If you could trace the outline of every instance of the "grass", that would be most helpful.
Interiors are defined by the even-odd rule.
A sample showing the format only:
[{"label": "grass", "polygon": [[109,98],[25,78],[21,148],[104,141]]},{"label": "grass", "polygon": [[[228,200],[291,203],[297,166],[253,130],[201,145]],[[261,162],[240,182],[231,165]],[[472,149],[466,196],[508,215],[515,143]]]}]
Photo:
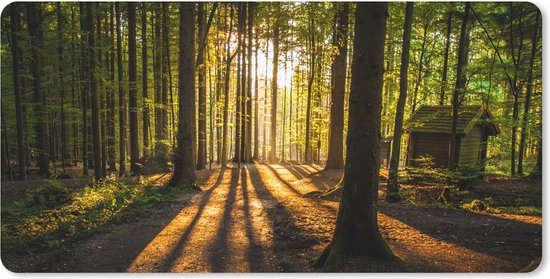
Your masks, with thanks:
[{"label": "grass", "polygon": [[107,179],[79,189],[70,190],[56,180],[49,180],[47,185],[39,187],[18,200],[10,201],[4,197],[2,208],[2,256],[28,254],[56,248],[66,243],[82,239],[107,228],[124,217],[142,214],[161,201],[174,199],[179,190],[148,186],[131,179]]}]

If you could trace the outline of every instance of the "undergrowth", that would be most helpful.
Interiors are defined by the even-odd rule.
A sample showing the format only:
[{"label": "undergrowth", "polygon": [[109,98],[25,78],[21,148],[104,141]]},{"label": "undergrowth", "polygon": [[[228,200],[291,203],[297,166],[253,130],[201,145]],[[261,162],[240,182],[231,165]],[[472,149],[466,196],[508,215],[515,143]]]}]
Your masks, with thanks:
[{"label": "undergrowth", "polygon": [[55,180],[48,180],[47,184],[28,193],[26,197],[14,201],[3,203],[2,208],[2,256],[8,255],[33,253],[58,247],[63,244],[81,239],[103,230],[123,217],[142,214],[159,202],[174,199],[177,190],[165,188],[148,186],[131,179],[108,179],[94,182],[90,185],[79,189],[69,190],[61,183]]}]

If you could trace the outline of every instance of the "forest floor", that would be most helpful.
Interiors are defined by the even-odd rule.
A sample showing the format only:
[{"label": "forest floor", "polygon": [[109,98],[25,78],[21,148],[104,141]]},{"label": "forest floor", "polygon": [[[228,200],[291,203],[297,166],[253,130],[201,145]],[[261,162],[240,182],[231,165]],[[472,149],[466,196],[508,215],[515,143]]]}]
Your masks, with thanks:
[{"label": "forest floor", "polygon": [[[334,228],[339,201],[301,197],[307,193],[326,189],[338,183],[343,171],[319,171],[321,167],[314,165],[281,165],[247,164],[238,169],[235,164],[226,169],[203,170],[199,174],[202,192],[181,194],[176,200],[161,202],[146,214],[117,223],[109,231],[98,233],[86,239],[50,252],[9,259],[3,257],[3,263],[9,270],[23,272],[291,272],[319,272],[311,264],[329,242]],[[542,215],[482,213],[458,209],[427,207],[407,203],[389,204],[379,200],[379,222],[382,233],[396,253],[403,258],[404,263],[388,263],[367,259],[359,259],[349,263],[343,271],[366,272],[516,272],[542,255]],[[148,177],[160,186],[169,178],[169,174]]]}]

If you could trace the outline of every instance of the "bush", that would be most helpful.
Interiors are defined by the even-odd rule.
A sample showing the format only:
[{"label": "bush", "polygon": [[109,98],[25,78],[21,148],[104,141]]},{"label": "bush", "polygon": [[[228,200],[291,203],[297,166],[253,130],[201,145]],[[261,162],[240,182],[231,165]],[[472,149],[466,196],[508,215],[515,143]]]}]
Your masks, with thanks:
[{"label": "bush", "polygon": [[469,189],[475,180],[481,175],[480,166],[476,165],[470,165],[462,166],[456,169],[450,169],[436,166],[434,162],[434,158],[430,156],[426,157],[422,157],[415,159],[417,167],[406,167],[407,174],[406,178],[409,183],[415,185],[451,185],[458,186],[461,190]]}]

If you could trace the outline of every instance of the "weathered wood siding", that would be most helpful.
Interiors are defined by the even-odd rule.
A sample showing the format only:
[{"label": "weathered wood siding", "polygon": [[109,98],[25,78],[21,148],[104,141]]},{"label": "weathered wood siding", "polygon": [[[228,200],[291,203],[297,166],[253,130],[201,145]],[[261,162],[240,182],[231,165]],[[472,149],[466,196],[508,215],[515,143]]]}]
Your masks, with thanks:
[{"label": "weathered wood siding", "polygon": [[[412,153],[411,159],[416,159],[422,157],[430,156],[434,157],[434,163],[438,166],[448,166],[450,137],[449,134],[435,133],[412,133],[411,144],[412,145],[410,150]],[[414,160],[410,160],[410,164],[414,166],[416,165]]]},{"label": "weathered wood siding", "polygon": [[472,128],[470,132],[465,136],[462,139],[460,147],[459,166],[475,165],[479,165],[483,162],[481,162],[480,154],[483,135],[482,129],[480,125],[476,125],[476,126]]}]

